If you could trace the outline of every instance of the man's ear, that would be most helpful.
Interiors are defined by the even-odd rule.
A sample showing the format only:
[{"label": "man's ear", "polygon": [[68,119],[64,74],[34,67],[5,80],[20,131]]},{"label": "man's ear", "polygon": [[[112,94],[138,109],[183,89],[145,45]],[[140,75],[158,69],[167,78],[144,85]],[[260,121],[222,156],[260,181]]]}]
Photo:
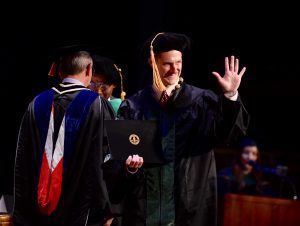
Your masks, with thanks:
[{"label": "man's ear", "polygon": [[87,66],[86,75],[87,76],[93,75],[93,68],[92,64],[88,64]]}]

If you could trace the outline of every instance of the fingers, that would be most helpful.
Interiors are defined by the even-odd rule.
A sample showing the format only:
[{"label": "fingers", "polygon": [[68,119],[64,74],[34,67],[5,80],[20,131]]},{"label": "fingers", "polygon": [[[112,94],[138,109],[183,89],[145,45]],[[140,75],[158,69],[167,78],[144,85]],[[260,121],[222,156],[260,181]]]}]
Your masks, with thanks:
[{"label": "fingers", "polygon": [[228,57],[225,57],[225,72],[228,71],[229,71],[229,61]]},{"label": "fingers", "polygon": [[105,220],[105,221],[103,225],[104,226],[110,226],[112,223],[114,218],[112,218]]},{"label": "fingers", "polygon": [[239,74],[239,75],[241,78],[244,74],[246,70],[246,66],[245,68],[244,66]]},{"label": "fingers", "polygon": [[235,60],[234,62],[234,57],[232,54],[230,61],[230,71],[234,71],[234,67],[235,63],[234,65]]},{"label": "fingers", "polygon": [[[246,70],[246,67],[243,67],[241,71],[239,73],[239,59],[233,55],[231,56],[229,61],[229,57],[225,57],[225,72],[224,76],[222,76],[218,73],[214,71],[212,73],[217,80],[220,84],[226,82],[227,84],[228,79],[232,77],[237,77],[235,76],[241,77],[243,76]],[[224,89],[227,90],[227,89],[228,88]],[[225,77],[225,81],[224,79]]]},{"label": "fingers", "polygon": [[216,72],[212,72],[212,73],[218,81],[222,79],[221,75],[220,74]]},{"label": "fingers", "polygon": [[237,59],[235,59],[234,72],[237,73],[238,73],[239,69],[239,60]]},{"label": "fingers", "polygon": [[126,161],[126,166],[130,168],[136,168],[134,169],[141,168],[141,165],[142,167],[144,160],[143,162],[143,157],[141,157],[138,155],[131,155],[133,156],[129,156]]},{"label": "fingers", "polygon": [[138,170],[142,166],[144,161],[143,162],[143,157],[141,157],[138,155],[130,155],[127,159],[125,163],[126,163],[126,168],[128,173],[129,172],[131,174],[135,174]]},{"label": "fingers", "polygon": [[241,76],[245,73],[246,69],[244,66],[239,74],[239,59],[234,57],[233,54],[230,58],[230,62],[228,62],[228,57],[225,58],[225,70],[228,69],[232,72],[233,72],[239,75],[240,76]]}]

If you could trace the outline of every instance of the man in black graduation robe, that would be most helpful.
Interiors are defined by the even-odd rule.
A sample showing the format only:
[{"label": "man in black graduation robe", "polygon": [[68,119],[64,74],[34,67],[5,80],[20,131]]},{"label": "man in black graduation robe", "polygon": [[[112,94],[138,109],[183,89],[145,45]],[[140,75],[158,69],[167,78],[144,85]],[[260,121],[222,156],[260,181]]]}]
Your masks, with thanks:
[{"label": "man in black graduation robe", "polygon": [[[111,204],[104,177],[103,164],[108,153],[107,138],[105,132],[104,119],[114,119],[115,115],[108,101],[101,97],[96,93],[86,88],[90,82],[93,73],[92,64],[92,59],[89,53],[85,51],[72,51],[64,54],[59,64],[60,75],[63,79],[62,83],[37,95],[29,105],[23,117],[20,128],[16,153],[15,170],[13,222],[15,226],[80,226],[87,225],[91,211],[99,221],[113,216],[114,210]],[[128,161],[129,167],[136,168],[141,166],[139,158],[137,162]]]},{"label": "man in black graduation robe", "polygon": [[[123,213],[123,226],[167,226],[171,225],[180,226],[213,226],[217,224],[217,212],[216,169],[213,148],[218,141],[229,142],[245,134],[248,124],[249,117],[236,91],[227,98],[225,94],[217,95],[209,90],[198,88],[184,83],[180,77],[181,69],[181,54],[187,46],[188,39],[184,35],[172,33],[162,33],[150,38],[151,43],[146,42],[146,48],[151,49],[149,61],[154,71],[153,84],[123,101],[118,112],[120,118],[138,120],[157,120],[159,124],[162,147],[161,152],[165,160],[164,164],[143,168],[139,175],[134,186],[130,187]],[[242,76],[245,70],[238,74],[237,72],[238,64],[232,56],[229,69],[228,58],[225,64],[227,76]],[[166,90],[159,90],[159,78],[166,82],[162,86]],[[174,89],[168,93],[168,97],[164,98],[164,93],[170,85]],[[176,83],[168,82],[176,76],[178,77]],[[155,71],[160,71],[160,75],[155,75]],[[149,43],[154,46],[149,48]],[[240,78],[236,78],[239,83]],[[235,100],[231,100],[234,95]]]},{"label": "man in black graduation robe", "polygon": [[[50,216],[45,216],[41,215],[37,205],[37,194],[38,172],[40,171],[41,159],[41,155],[43,148],[41,138],[41,134],[35,119],[35,101],[31,102],[23,118],[18,140],[15,174],[15,195],[14,218],[14,225],[86,225],[79,222],[86,222],[89,209],[89,203],[91,199],[91,194],[96,193],[102,208],[108,207],[108,200],[107,193],[100,169],[104,154],[102,150],[103,142],[103,124],[104,112],[108,112],[108,107],[107,102],[97,97],[91,105],[86,119],[77,135],[72,141],[72,156],[64,157],[64,161],[68,160],[67,167],[63,174],[63,184],[59,203],[55,211]],[[61,85],[56,88],[57,92],[63,92],[63,96],[55,91],[53,99],[54,101],[54,106],[58,106],[57,111],[65,111],[70,103],[83,88],[82,86],[74,84],[68,84],[67,87]],[[78,92],[73,90],[79,89]]]}]

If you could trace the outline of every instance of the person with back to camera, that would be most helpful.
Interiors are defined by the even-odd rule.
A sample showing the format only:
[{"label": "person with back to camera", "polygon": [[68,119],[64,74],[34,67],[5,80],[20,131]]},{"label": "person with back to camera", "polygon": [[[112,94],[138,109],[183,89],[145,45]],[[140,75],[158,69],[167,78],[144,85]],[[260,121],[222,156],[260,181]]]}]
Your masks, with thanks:
[{"label": "person with back to camera", "polygon": [[[91,208],[98,210],[99,223],[109,225],[107,221],[111,218],[114,213],[113,206],[110,202],[104,176],[103,164],[107,155],[109,155],[106,142],[104,123],[104,119],[114,118],[113,111],[107,100],[87,88],[91,80],[93,72],[93,62],[90,53],[79,46],[70,46],[59,49],[56,63],[53,66],[51,72],[55,74],[57,66],[62,82],[54,87],[46,90],[37,95],[29,104],[22,119],[18,137],[14,173],[14,192],[13,225],[18,226],[82,226],[87,225]],[[124,164],[129,171],[136,171],[143,163],[143,158],[135,155],[129,156]]]},{"label": "person with back to camera", "polygon": [[163,164],[147,168],[143,167],[138,173],[135,184],[129,190],[124,206],[123,221],[123,226],[154,226],[158,225],[165,226],[192,226],[207,225],[212,226],[217,224],[217,196],[215,159],[213,149],[217,142],[229,143],[234,142],[241,136],[245,135],[249,122],[249,116],[242,103],[238,90],[246,68],[239,69],[239,60],[233,56],[225,58],[225,72],[223,77],[216,72],[212,72],[220,86],[223,93],[219,95],[207,89],[203,89],[184,83],[182,73],[184,57],[190,46],[190,40],[186,35],[168,32],[163,32],[155,35],[146,40],[143,49],[153,73],[153,80],[151,84],[125,100],[121,104],[118,113],[119,119],[148,120],[157,120],[160,128]]}]

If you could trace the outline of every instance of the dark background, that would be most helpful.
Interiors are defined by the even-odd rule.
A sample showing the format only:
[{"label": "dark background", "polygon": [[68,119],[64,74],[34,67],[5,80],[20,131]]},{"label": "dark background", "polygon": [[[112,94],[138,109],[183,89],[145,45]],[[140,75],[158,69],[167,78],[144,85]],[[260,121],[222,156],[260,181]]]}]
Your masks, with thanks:
[{"label": "dark background", "polygon": [[[125,89],[128,97],[147,83],[151,77],[145,78],[143,66],[139,59],[138,50],[144,39],[158,32],[167,31],[184,33],[192,38],[192,50],[185,60],[183,71],[186,82],[204,88],[209,88],[219,92],[216,82],[211,73],[213,71],[224,72],[224,56],[234,55],[240,59],[240,65],[247,67],[239,92],[245,105],[251,116],[251,124],[248,134],[257,140],[264,155],[266,165],[273,167],[281,163],[289,167],[289,174],[299,190],[299,126],[299,83],[300,79],[299,30],[300,14],[296,11],[297,7],[287,2],[263,6],[253,2],[240,5],[228,2],[221,4],[213,1],[204,3],[193,1],[153,1],[116,1],[92,3],[84,2],[66,4],[51,2],[43,2],[42,5],[26,3],[12,3],[1,8],[1,44],[0,48],[1,76],[1,98],[2,102],[1,113],[1,151],[0,168],[1,190],[7,193],[12,193],[14,159],[18,130],[22,116],[29,102],[37,93],[53,85],[53,80],[47,76],[51,64],[50,55],[54,49],[61,46],[73,44],[89,44],[99,47],[106,56],[113,58],[122,69],[125,77]],[[218,168],[231,162],[232,150],[220,148],[216,152]]]}]

